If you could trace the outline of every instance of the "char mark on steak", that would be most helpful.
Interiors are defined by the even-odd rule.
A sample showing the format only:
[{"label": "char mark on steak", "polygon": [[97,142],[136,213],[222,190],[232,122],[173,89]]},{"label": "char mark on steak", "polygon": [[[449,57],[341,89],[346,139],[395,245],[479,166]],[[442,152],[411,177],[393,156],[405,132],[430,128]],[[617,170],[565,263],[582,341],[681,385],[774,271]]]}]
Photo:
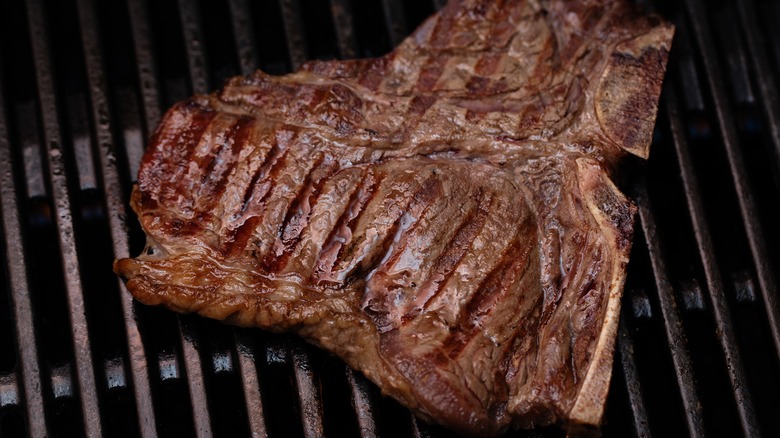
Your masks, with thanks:
[{"label": "char mark on steak", "polygon": [[471,435],[496,435],[510,426],[531,427],[556,423],[569,427],[599,425],[610,379],[614,341],[635,209],[610,180],[627,153],[646,158],[673,28],[655,17],[639,15],[621,0],[476,1],[452,1],[391,53],[376,59],[310,62],[293,74],[276,77],[260,73],[232,79],[217,93],[196,96],[169,109],[146,150],[131,202],[148,237],[148,250],[138,258],[117,260],[115,268],[138,300],[239,325],[294,332],[339,356],[420,416]]}]

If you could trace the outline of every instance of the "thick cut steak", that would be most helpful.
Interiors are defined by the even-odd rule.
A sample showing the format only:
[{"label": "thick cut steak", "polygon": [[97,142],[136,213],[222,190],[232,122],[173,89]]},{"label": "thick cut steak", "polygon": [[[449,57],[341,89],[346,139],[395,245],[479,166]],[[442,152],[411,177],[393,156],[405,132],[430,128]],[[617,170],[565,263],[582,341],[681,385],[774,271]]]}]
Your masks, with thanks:
[{"label": "thick cut steak", "polygon": [[471,435],[495,435],[510,426],[531,427],[556,423],[568,427],[599,425],[608,389],[619,308],[636,207],[612,184],[611,175],[624,155],[647,156],[673,28],[656,17],[639,15],[621,0],[452,1],[391,53],[376,59],[306,63],[297,73],[276,77],[262,73],[231,79],[221,91],[180,102],[166,113],[144,157],[131,202],[148,237],[148,247],[140,257],[116,261],[115,269],[138,300],[239,325],[294,332],[339,356],[420,416]]}]

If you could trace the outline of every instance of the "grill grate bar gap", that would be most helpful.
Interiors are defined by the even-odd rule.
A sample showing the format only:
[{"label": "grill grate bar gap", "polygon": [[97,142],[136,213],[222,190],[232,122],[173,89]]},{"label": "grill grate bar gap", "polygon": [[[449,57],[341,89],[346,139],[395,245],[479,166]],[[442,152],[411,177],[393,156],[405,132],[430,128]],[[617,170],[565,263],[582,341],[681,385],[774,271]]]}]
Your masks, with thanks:
[{"label": "grill grate bar gap", "polygon": [[6,125],[5,106],[3,94],[3,78],[0,76],[0,209],[2,217],[6,267],[9,279],[12,315],[14,319],[16,338],[16,345],[19,351],[20,373],[22,379],[24,406],[27,419],[28,430],[31,436],[47,436],[40,370],[34,326],[31,300],[27,274],[27,264],[23,248],[21,226],[17,201],[17,188],[11,158],[8,130]]},{"label": "grill grate bar gap", "polygon": [[44,9],[41,0],[27,0],[26,7],[34,62],[40,114],[43,126],[43,138],[47,152],[45,160],[52,192],[59,243],[61,260],[63,267],[72,330],[75,361],[83,420],[86,434],[90,436],[102,436],[102,428],[99,403],[97,394],[93,362],[90,350],[90,335],[87,329],[84,298],[74,232],[68,185],[55,97],[55,91],[48,44],[47,28],[43,14]]},{"label": "grill grate bar gap", "polygon": [[772,267],[769,266],[769,254],[765,243],[764,232],[757,215],[758,209],[751,190],[743,157],[733,120],[735,119],[729,106],[724,90],[724,83],[717,65],[716,54],[709,27],[706,21],[706,11],[699,0],[685,0],[695,39],[700,51],[716,113],[728,160],[733,183],[738,197],[740,212],[748,240],[772,334],[776,353],[780,359],[780,303],[778,303],[778,290]]},{"label": "grill grate bar gap", "polygon": [[717,266],[712,238],[707,223],[698,183],[694,175],[693,167],[686,140],[674,91],[669,86],[665,99],[672,136],[682,177],[685,194],[703,267],[715,319],[720,334],[718,338],[724,353],[728,372],[743,428],[747,436],[758,436],[759,430],[754,414],[753,404],[746,378],[744,366],[736,339],[732,318],[724,291],[724,284]]},{"label": "grill grate bar gap", "polygon": [[22,157],[26,187],[25,186],[27,198],[42,197],[48,196],[48,192],[44,180],[43,162],[38,137],[40,131],[36,111],[36,105],[34,101],[30,100],[31,101],[19,102],[14,105],[13,112],[19,139],[23,152]]},{"label": "grill grate bar gap", "polygon": [[638,207],[641,226],[644,233],[657,288],[659,300],[669,347],[674,366],[678,384],[680,389],[689,433],[692,437],[705,437],[702,415],[702,408],[696,388],[695,381],[690,353],[684,335],[681,318],[674,297],[674,292],[668,278],[668,273],[664,256],[660,246],[661,242],[657,232],[653,209],[646,191],[645,182],[641,181],[636,187],[634,194],[634,198]]},{"label": "grill grate bar gap", "polygon": [[[107,94],[103,60],[98,42],[101,41],[97,25],[95,6],[93,0],[79,0],[78,5],[79,18],[87,78],[90,92],[91,112],[100,159],[100,167],[115,259],[129,257],[129,247],[127,231],[125,203],[116,162],[115,149],[113,144],[109,105]],[[136,324],[132,298],[121,280],[117,279],[122,296],[121,302],[128,346],[130,364],[139,428],[142,436],[148,437],[156,436],[156,423],[143,340]]]}]

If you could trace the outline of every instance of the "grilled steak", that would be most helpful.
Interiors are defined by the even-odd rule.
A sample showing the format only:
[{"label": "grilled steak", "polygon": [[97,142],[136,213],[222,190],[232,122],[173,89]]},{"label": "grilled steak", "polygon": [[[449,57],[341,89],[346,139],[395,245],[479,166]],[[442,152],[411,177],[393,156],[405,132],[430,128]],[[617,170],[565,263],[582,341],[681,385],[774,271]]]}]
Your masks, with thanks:
[{"label": "grilled steak", "polygon": [[470,435],[496,435],[511,426],[526,428],[556,423],[568,428],[599,425],[608,389],[619,308],[636,207],[612,184],[611,175],[624,155],[647,156],[672,29],[656,17],[639,15],[621,0],[477,1],[453,1],[388,55],[373,59],[308,63],[294,73],[276,78],[262,73],[231,79],[221,91],[177,104],[163,118],[145,155],[131,202],[149,239],[141,257],[116,261],[115,268],[139,301],[242,325],[296,333],[337,355],[420,416]]}]

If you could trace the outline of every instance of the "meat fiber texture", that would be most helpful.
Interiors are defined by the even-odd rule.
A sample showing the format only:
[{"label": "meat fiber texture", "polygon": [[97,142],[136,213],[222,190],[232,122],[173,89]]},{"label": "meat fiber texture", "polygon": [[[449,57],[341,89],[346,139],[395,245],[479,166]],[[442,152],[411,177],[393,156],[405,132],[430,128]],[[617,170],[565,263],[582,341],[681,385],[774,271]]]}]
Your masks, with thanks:
[{"label": "meat fiber texture", "polygon": [[626,154],[647,158],[673,28],[657,17],[639,14],[622,0],[476,1],[454,1],[429,19],[387,56],[372,59],[310,62],[293,74],[272,77],[262,72],[231,79],[222,90],[178,103],[165,114],[145,153],[131,202],[149,241],[141,256],[117,261],[114,266],[138,301],[246,326],[296,334],[337,355],[422,418],[473,436],[497,435],[511,427],[529,428],[557,423],[571,431],[600,425],[609,385],[620,302],[632,236],[635,207],[610,180]]}]

